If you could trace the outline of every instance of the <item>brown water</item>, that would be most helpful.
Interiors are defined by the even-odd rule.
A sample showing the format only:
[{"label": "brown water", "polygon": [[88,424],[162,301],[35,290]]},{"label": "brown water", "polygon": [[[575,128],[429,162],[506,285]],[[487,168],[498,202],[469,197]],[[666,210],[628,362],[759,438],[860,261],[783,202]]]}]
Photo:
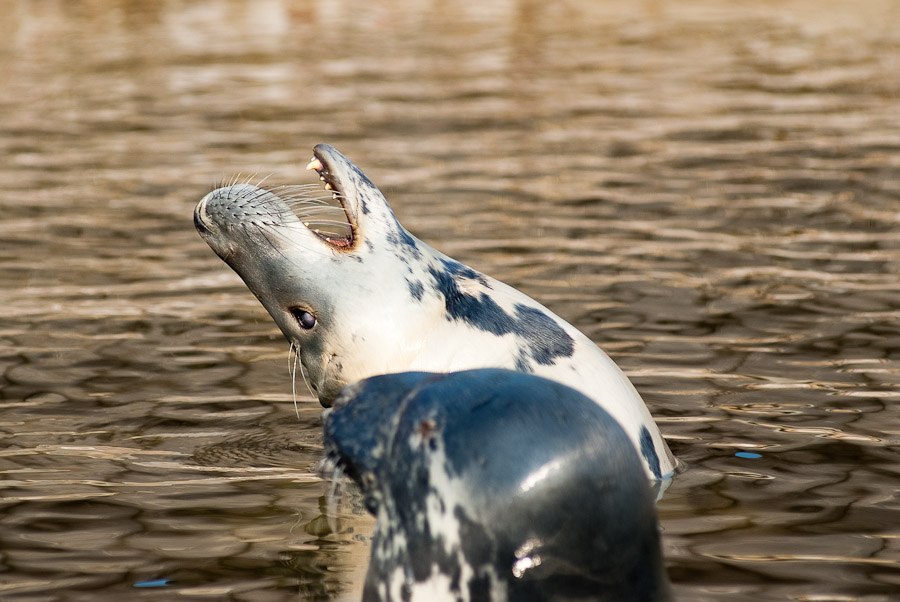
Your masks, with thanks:
[{"label": "brown water", "polygon": [[179,2],[23,0],[0,3],[0,595],[2,601],[221,600],[258,601],[356,599],[354,584],[365,569],[367,517],[324,503],[330,486],[308,473],[320,452],[319,405],[301,391],[299,421],[293,409],[286,343],[257,301],[192,231],[191,210],[214,183],[237,172],[271,175],[270,183],[314,182],[304,168],[312,144],[329,141],[347,154],[380,185],[406,227],[434,246],[533,295],[597,340],[630,374],[678,456],[689,464],[659,505],[670,576],[682,601],[876,601],[900,599],[900,29],[900,3],[884,2],[487,2],[247,0]]}]

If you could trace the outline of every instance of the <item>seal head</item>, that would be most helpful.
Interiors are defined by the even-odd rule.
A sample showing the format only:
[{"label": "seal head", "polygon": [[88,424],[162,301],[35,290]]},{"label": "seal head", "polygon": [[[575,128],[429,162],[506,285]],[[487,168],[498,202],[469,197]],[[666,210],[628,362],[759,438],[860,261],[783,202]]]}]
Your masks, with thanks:
[{"label": "seal head", "polygon": [[[392,372],[408,364],[425,349],[425,341],[408,335],[410,331],[426,331],[436,317],[410,310],[411,286],[408,276],[395,268],[399,257],[420,257],[416,242],[398,222],[380,192],[358,168],[327,144],[315,147],[314,165],[340,208],[345,228],[342,234],[326,233],[312,225],[335,221],[334,208],[324,221],[321,213],[328,210],[307,186],[258,187],[247,183],[220,187],[204,197],[194,211],[194,224],[204,241],[241,277],[271,315],[289,341],[295,345],[310,382],[321,403],[328,408],[342,386],[373,374]],[[392,249],[387,255],[381,249]]]},{"label": "seal head", "polygon": [[446,372],[492,367],[506,368],[547,377],[572,387],[595,400],[620,423],[643,459],[646,473],[657,481],[672,475],[675,462],[644,403],[625,375],[590,339],[530,297],[443,254],[411,235],[397,220],[379,189],[352,163],[331,146],[319,144],[308,167],[319,174],[332,205],[323,205],[321,189],[308,186],[259,187],[244,183],[217,188],[202,199],[193,214],[197,230],[214,251],[235,270],[270,313],[286,337],[297,348],[302,367],[323,406],[329,407],[342,387],[373,375],[409,371]]},{"label": "seal head", "polygon": [[620,425],[594,402],[569,387],[535,376],[504,370],[475,370],[450,374],[408,373],[377,376],[347,388],[325,418],[325,445],[329,460],[341,468],[361,487],[367,507],[377,518],[364,601],[521,600],[659,601],[670,599],[663,563],[653,495],[641,469],[641,461]]}]

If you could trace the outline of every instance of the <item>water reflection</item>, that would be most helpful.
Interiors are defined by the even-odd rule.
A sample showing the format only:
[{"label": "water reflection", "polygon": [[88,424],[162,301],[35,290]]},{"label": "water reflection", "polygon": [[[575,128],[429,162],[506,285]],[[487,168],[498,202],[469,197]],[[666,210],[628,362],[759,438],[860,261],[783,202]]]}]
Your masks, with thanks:
[{"label": "water reflection", "polygon": [[[0,266],[0,571],[0,599],[109,599],[138,591],[164,599],[189,594],[233,600],[353,599],[354,571],[364,566],[366,518],[344,506],[333,530],[320,503],[329,487],[307,476],[321,449],[317,404],[304,396],[299,423],[293,412],[285,343],[260,306],[195,236],[189,218],[194,205],[216,182],[235,173],[271,175],[271,183],[307,183],[308,148],[322,140],[339,146],[374,178],[411,231],[451,255],[528,292],[601,343],[633,377],[678,455],[690,465],[660,504],[670,573],[683,600],[887,600],[898,587],[896,452],[898,441],[898,191],[900,56],[896,2],[751,4],[719,3],[470,3],[312,1],[78,2],[20,0],[0,12]],[[135,591],[135,582],[166,583]]]}]

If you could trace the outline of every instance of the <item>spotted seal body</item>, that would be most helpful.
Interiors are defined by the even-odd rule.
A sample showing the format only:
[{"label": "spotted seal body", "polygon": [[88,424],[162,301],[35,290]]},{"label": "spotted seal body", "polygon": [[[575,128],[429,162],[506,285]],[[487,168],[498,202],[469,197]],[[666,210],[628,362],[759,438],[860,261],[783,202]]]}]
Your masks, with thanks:
[{"label": "spotted seal body", "polygon": [[645,470],[654,480],[670,476],[675,462],[639,394],[614,362],[587,337],[528,296],[433,249],[407,232],[398,222],[382,194],[357,167],[329,145],[317,145],[310,165],[339,202],[344,233],[324,232],[311,223],[324,208],[308,205],[308,189],[301,187],[262,188],[244,183],[220,188],[203,197],[194,213],[195,225],[206,242],[242,279],[267,309],[290,342],[298,348],[302,366],[321,403],[327,408],[344,385],[378,374],[408,371],[448,372],[495,366],[540,375],[570,386],[595,400],[620,423],[643,459]]},{"label": "spotted seal body", "polygon": [[621,427],[593,401],[565,385],[531,375],[506,370],[490,369],[443,374],[407,373],[376,376],[346,388],[324,420],[326,457],[358,484],[376,521],[363,601],[495,601],[562,600],[650,602],[669,599],[653,499],[648,482],[641,473],[641,461]]}]

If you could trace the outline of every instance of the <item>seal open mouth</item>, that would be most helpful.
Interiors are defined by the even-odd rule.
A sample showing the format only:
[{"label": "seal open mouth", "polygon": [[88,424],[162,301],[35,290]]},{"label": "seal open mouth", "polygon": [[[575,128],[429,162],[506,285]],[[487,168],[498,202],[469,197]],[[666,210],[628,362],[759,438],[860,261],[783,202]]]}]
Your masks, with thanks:
[{"label": "seal open mouth", "polygon": [[326,190],[331,192],[331,199],[339,205],[324,203],[315,209],[305,211],[303,215],[299,215],[304,225],[325,242],[338,249],[349,249],[353,247],[355,241],[356,227],[355,220],[346,202],[344,192],[340,185],[340,177],[335,174],[327,158],[316,147],[313,157],[307,165],[305,169],[316,171]]}]

